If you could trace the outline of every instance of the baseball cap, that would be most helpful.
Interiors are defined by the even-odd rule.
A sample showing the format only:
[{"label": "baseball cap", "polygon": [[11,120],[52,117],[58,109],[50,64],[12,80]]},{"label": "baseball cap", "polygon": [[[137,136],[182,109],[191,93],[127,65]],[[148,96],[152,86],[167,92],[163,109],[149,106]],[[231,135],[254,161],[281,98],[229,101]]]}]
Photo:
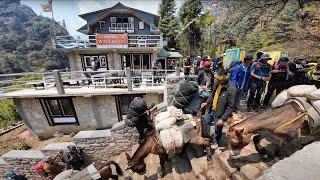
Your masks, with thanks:
[{"label": "baseball cap", "polygon": [[264,60],[271,60],[271,58],[269,54],[263,54],[263,56],[262,54],[259,60],[259,61]]}]

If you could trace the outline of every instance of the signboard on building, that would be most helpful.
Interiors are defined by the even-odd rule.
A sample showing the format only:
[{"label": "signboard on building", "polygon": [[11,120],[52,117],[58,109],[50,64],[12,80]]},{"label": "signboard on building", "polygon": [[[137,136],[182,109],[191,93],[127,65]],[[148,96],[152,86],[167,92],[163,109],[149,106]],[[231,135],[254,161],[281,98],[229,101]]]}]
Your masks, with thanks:
[{"label": "signboard on building", "polygon": [[97,48],[128,48],[128,35],[126,34],[96,34],[96,44]]}]

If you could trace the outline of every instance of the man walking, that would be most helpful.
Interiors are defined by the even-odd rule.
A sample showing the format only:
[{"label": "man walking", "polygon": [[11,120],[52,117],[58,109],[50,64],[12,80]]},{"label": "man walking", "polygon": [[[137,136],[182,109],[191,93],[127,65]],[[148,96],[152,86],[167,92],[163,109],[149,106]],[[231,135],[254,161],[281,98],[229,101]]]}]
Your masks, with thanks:
[{"label": "man walking", "polygon": [[263,54],[259,60],[258,62],[253,63],[250,70],[251,74],[250,94],[247,103],[248,111],[250,111],[253,109],[258,112],[261,105],[260,100],[261,100],[261,96],[265,88],[266,82],[270,79],[271,73],[270,75],[271,67],[272,66],[267,63],[271,59],[269,55],[270,54]]},{"label": "man walking", "polygon": [[254,58],[250,55],[247,55],[244,59],[243,63],[242,63],[238,65],[232,69],[231,73],[230,82],[229,80],[230,85],[235,87],[237,90],[237,92],[235,98],[235,109],[233,110],[240,110],[240,101],[245,88],[248,83],[250,76],[250,67],[252,63],[253,59]]}]

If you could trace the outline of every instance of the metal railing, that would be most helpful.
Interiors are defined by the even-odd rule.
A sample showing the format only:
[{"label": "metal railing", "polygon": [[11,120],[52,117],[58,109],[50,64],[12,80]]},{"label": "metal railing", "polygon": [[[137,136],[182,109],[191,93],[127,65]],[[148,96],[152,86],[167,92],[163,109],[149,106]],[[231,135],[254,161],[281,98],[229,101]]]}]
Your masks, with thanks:
[{"label": "metal railing", "polygon": [[99,88],[129,88],[132,84],[133,88],[139,87],[158,86],[163,86],[165,82],[167,77],[176,76],[175,70],[109,70],[107,71],[59,71],[60,77],[58,80],[54,77],[53,72],[37,73],[26,73],[4,74],[0,74],[0,90],[5,93],[8,92],[25,89],[46,90],[58,87],[56,86],[60,84],[65,88],[80,88],[84,87]]},{"label": "metal railing", "polygon": [[131,28],[127,27],[109,27],[109,32],[118,33],[126,33],[124,32],[130,33],[134,33],[134,29],[132,26]]},{"label": "metal railing", "polygon": [[[96,47],[96,36],[94,35],[81,35],[83,36],[78,36],[75,38],[72,36],[58,36],[56,37],[56,41],[53,41],[53,46],[57,48],[66,49],[88,48]],[[131,34],[129,35],[128,36],[128,47],[155,47],[162,48],[163,46],[163,39],[162,35],[145,35]]]}]

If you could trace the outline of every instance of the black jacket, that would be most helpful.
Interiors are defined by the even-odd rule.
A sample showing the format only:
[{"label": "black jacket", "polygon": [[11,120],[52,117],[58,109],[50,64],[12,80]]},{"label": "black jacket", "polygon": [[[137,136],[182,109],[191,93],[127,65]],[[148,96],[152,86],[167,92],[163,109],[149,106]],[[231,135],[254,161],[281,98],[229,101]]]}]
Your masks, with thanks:
[{"label": "black jacket", "polygon": [[[198,75],[197,78],[197,82],[200,87],[202,84],[206,84],[205,81],[205,76],[206,72],[203,70],[201,70]],[[211,88],[211,92],[213,87],[214,81],[214,74],[210,69],[208,73],[210,73],[211,77],[210,82],[211,80],[211,86],[212,84]]]},{"label": "black jacket", "polygon": [[[232,116],[234,105],[234,101],[237,90],[234,86],[226,85],[227,86],[223,87],[219,96],[217,105],[217,109],[215,112],[215,118],[217,119],[221,119],[224,121],[228,120],[228,118]],[[212,104],[214,97],[214,95],[219,84],[218,81],[215,81],[213,88],[213,92],[206,102],[207,104],[207,110],[208,112],[213,111],[212,108]]]}]

